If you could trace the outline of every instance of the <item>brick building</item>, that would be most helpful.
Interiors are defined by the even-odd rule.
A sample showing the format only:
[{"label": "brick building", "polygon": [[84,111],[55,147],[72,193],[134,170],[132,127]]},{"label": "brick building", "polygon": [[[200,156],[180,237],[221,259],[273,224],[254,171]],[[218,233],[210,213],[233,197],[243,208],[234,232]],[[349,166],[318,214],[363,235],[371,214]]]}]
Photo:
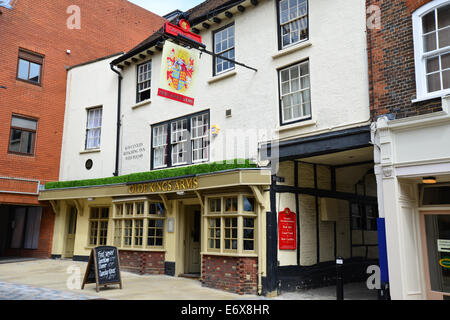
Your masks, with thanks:
[{"label": "brick building", "polygon": [[48,203],[40,203],[37,197],[39,186],[58,179],[65,108],[67,67],[127,50],[143,40],[147,33],[157,30],[165,19],[124,0],[80,1],[61,0],[57,1],[43,0],[36,1],[24,0],[12,0],[12,9],[0,7],[0,55],[2,59],[2,67],[0,71],[0,124],[0,238],[0,256],[17,256],[50,257],[55,212]]},{"label": "brick building", "polygon": [[392,299],[448,299],[450,291],[449,251],[445,244],[450,242],[450,187],[450,122],[449,109],[450,79],[450,0],[403,0],[389,1],[367,0],[368,20],[378,15],[380,23],[378,27],[368,29],[370,101],[372,121],[372,140],[374,146],[375,171],[377,183],[380,216],[385,226],[387,254],[382,263],[382,282],[389,285]]}]

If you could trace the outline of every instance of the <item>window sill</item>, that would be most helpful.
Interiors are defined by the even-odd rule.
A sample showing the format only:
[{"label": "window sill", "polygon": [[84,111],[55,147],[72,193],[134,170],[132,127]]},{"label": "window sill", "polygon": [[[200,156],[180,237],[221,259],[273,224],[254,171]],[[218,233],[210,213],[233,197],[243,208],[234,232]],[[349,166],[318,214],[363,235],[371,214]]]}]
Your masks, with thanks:
[{"label": "window sill", "polygon": [[224,79],[231,77],[236,75],[238,73],[235,71],[231,71],[214,77],[208,80],[208,84],[211,84]]},{"label": "window sill", "polygon": [[149,99],[138,103],[131,107],[133,110],[146,105],[151,104],[151,100]]},{"label": "window sill", "polygon": [[84,150],[79,152],[79,154],[85,154],[96,153],[100,153],[101,151],[101,149],[90,149],[88,150]]},{"label": "window sill", "polygon": [[272,54],[272,59],[276,59],[281,57],[298,51],[308,47],[312,46],[312,44],[310,40],[306,40],[304,41],[291,47],[286,48],[281,50],[277,53],[273,55]]},{"label": "window sill", "polygon": [[276,127],[276,131],[280,132],[289,130],[294,129],[303,128],[301,127],[315,126],[317,123],[317,121],[312,119],[308,120],[298,122],[294,122],[294,123]]}]

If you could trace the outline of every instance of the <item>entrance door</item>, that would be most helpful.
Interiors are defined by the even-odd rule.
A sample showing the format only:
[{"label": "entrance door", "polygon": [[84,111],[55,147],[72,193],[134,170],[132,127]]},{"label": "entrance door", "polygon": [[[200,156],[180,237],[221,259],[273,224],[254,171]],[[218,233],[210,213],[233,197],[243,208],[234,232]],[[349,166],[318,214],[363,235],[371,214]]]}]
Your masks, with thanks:
[{"label": "entrance door", "polygon": [[187,207],[185,214],[186,214],[185,253],[185,273],[190,274],[200,274],[200,249],[201,251],[200,242],[200,207],[196,206],[191,207]]},{"label": "entrance door", "polygon": [[74,253],[74,247],[76,228],[77,216],[77,212],[75,207],[70,207],[68,215],[67,227],[67,231],[65,248],[65,252],[64,257],[67,258],[72,258]]},{"label": "entrance door", "polygon": [[422,239],[425,261],[425,268],[427,283],[427,293],[428,299],[437,299],[441,300],[450,298],[450,212],[422,212],[421,218],[422,222]]}]

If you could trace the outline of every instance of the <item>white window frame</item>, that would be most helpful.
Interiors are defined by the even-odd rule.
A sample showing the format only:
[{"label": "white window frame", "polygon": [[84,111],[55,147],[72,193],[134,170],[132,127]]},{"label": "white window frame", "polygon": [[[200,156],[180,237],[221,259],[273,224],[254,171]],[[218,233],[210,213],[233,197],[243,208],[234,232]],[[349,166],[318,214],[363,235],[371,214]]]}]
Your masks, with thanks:
[{"label": "white window frame", "polygon": [[[191,117],[191,159],[192,163],[195,163],[207,161],[209,158],[209,113],[205,113],[197,116]],[[197,159],[194,159],[194,154],[196,151],[202,156]],[[201,124],[194,127],[193,121],[195,119]],[[201,146],[200,148],[196,148],[194,143],[198,141]],[[206,116],[208,119],[207,123],[204,122]],[[201,134],[200,134],[196,131],[201,131]]]},{"label": "white window frame", "polygon": [[[310,119],[312,118],[311,93],[311,76],[310,64],[309,60],[306,60],[295,64],[278,70],[279,74],[279,90],[280,102],[281,114],[281,125],[284,125],[299,121]],[[283,104],[283,98],[297,93],[300,94],[300,98],[299,103],[301,116],[295,118],[293,117],[288,120],[285,120],[285,108]],[[283,95],[283,89],[282,72],[288,70],[292,69],[294,67],[299,67],[299,72],[298,77],[299,87],[297,91],[292,91],[291,85],[291,81],[290,70],[289,73],[289,93]],[[310,113],[306,115],[304,114],[303,107],[304,103],[302,99],[301,94],[309,89],[310,102],[309,100]],[[307,63],[308,67],[308,75],[304,76],[301,76],[300,71],[300,66]],[[307,77],[309,80],[309,87],[301,88],[301,79]],[[293,109],[291,104],[292,111]]]},{"label": "white window frame", "polygon": [[[152,66],[152,60],[145,62],[137,66],[137,103],[142,102],[150,99],[151,95],[151,88]],[[149,98],[144,100],[140,100],[140,94],[143,92],[147,91],[148,90],[150,91]],[[146,66],[147,66],[147,70],[144,72],[141,70]],[[142,84],[144,88],[140,88]]]},{"label": "white window frame", "polygon": [[[178,120],[173,121],[170,123],[171,127],[171,135],[170,139],[172,147],[171,148],[171,160],[172,166],[176,166],[183,165],[188,163],[189,147],[189,143],[188,118],[183,118]],[[185,155],[184,157],[184,161],[176,162],[174,160],[174,155],[176,156],[175,160],[178,160],[178,155],[180,148]],[[181,129],[177,128],[179,123],[181,123]],[[186,125],[186,128],[183,128],[183,121]],[[175,129],[173,128],[175,124]],[[181,138],[181,140],[178,139]]]},{"label": "white window frame", "polygon": [[[223,55],[229,52],[233,51],[233,58],[228,59],[235,60],[236,58],[236,52],[235,48],[236,44],[236,39],[235,35],[236,33],[235,24],[233,23],[225,27],[214,32],[213,35],[214,53],[218,55]],[[220,57],[214,57],[214,75],[218,75],[235,69],[235,64],[229,61],[221,59],[222,61],[220,63],[223,66],[226,61],[229,65],[229,68],[223,69],[219,72],[217,69],[219,62]],[[218,42],[216,42],[216,36],[219,34],[223,34],[226,30],[227,36],[227,49],[218,51],[216,49]],[[233,42],[233,46],[228,46],[228,42],[229,42],[231,37],[228,36],[228,30],[233,27],[233,37],[232,35]],[[223,43],[225,40],[221,39],[220,43]]]},{"label": "white window frame", "polygon": [[[153,164],[155,169],[159,168],[163,168],[167,167],[167,158],[169,155],[167,154],[168,146],[168,124],[162,124],[164,125],[157,126],[153,128]],[[160,152],[160,150],[164,150],[163,151],[162,157],[166,157],[166,162],[160,165],[156,165],[156,160],[155,162],[157,152]]]},{"label": "white window frame", "polygon": [[[101,107],[97,107],[88,109],[87,110],[86,137],[85,148],[86,150],[99,149],[101,145],[101,132],[102,124],[103,108]],[[99,132],[98,140],[98,144],[95,144],[95,134],[93,139],[90,135],[92,133],[96,134],[94,133]],[[95,117],[92,121],[93,125],[91,127],[90,122],[91,116]],[[101,111],[100,112],[99,116],[95,115],[97,111]],[[94,143],[92,146],[89,141],[93,141]],[[96,125],[96,123],[97,119],[98,121]]]},{"label": "white window frame", "polygon": [[426,59],[434,56],[438,56],[445,52],[450,52],[450,46],[432,51],[427,53],[424,52],[423,39],[422,18],[427,14],[434,10],[436,10],[443,5],[450,4],[450,0],[435,0],[426,4],[415,11],[412,16],[413,26],[414,52],[415,60],[416,88],[416,98],[411,102],[416,102],[441,97],[450,94],[450,89],[445,89],[429,93],[427,89],[426,66]]},{"label": "white window frame", "polygon": [[[306,14],[302,15],[299,15],[294,18],[288,18],[287,22],[282,23],[281,18],[282,20],[281,2],[284,0],[278,0],[277,3],[278,8],[277,10],[279,17],[279,24],[278,22],[279,33],[280,49],[284,49],[297,44],[309,40],[309,0],[306,0]],[[292,42],[292,40],[289,44],[283,45],[283,26],[288,25],[294,22],[298,22],[299,25],[297,30],[299,36],[297,42]],[[306,38],[301,39],[301,34],[300,21],[306,17],[306,31],[307,35]],[[293,34],[291,29],[289,34]],[[289,0],[287,0],[288,4],[289,9]]]}]

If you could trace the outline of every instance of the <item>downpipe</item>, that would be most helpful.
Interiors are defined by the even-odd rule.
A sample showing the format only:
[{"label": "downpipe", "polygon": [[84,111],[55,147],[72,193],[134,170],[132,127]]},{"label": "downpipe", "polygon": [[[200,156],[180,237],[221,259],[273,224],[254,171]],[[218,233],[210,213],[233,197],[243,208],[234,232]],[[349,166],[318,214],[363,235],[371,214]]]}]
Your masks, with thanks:
[{"label": "downpipe", "polygon": [[120,138],[121,118],[120,120],[121,112],[121,87],[122,79],[123,79],[122,75],[119,71],[114,68],[113,64],[109,64],[112,71],[118,75],[118,90],[117,115],[117,119],[116,140],[116,144],[115,165],[115,170],[113,174],[113,176],[118,176],[119,174],[119,154]]}]

